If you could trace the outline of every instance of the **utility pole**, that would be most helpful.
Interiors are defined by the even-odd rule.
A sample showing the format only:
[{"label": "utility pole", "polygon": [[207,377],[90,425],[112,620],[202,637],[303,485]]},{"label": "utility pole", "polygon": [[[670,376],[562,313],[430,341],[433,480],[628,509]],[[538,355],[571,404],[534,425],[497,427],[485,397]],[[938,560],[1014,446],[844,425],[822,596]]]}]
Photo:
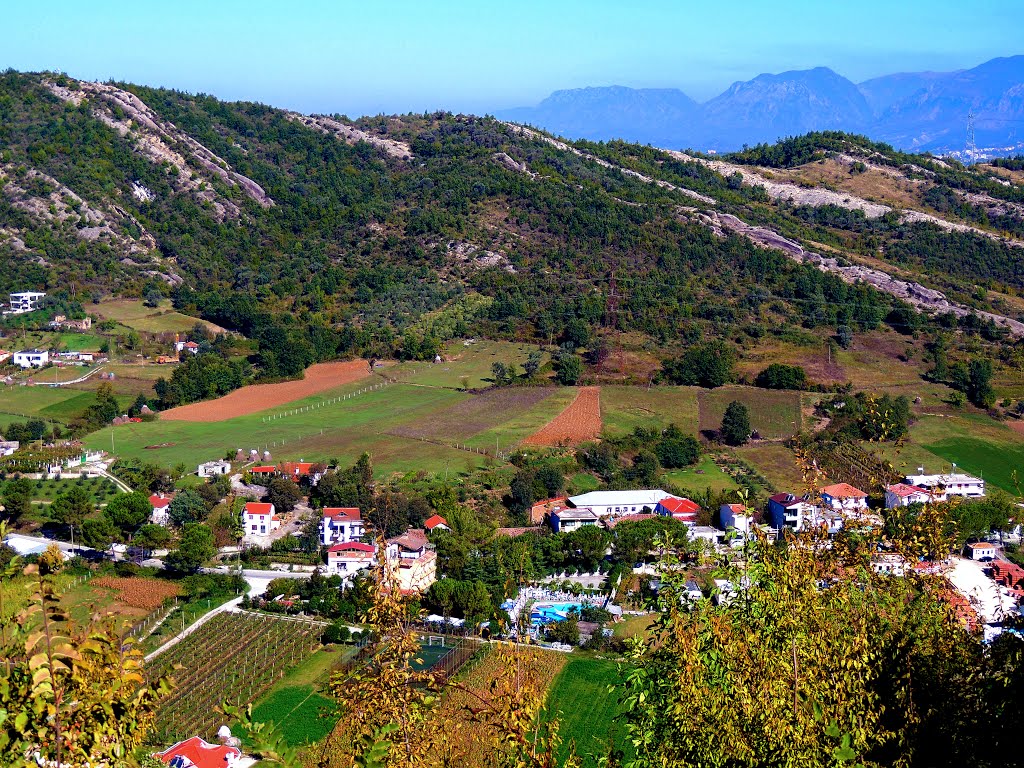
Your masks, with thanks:
[{"label": "utility pole", "polygon": [[975,115],[973,110],[969,110],[967,117],[967,134],[965,152],[964,152],[966,164],[969,165],[973,164],[977,158],[977,151],[975,131]]}]

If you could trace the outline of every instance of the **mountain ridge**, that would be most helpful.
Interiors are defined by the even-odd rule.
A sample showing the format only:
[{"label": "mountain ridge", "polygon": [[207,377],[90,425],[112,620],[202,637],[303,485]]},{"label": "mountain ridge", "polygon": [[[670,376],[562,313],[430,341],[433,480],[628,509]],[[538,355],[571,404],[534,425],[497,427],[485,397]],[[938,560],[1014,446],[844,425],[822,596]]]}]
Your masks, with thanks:
[{"label": "mountain ridge", "polygon": [[[895,73],[855,83],[826,67],[762,74],[745,81],[736,81],[718,95],[698,104],[680,89],[634,89],[618,86],[558,90],[535,106],[494,111],[498,118],[534,125],[565,137],[598,140],[622,139],[674,149],[735,150],[745,144],[766,143],[810,131],[831,130],[866,133],[902,149],[954,154],[965,146],[967,112],[975,112],[978,147],[990,148],[996,156],[1024,148],[1024,55],[992,59],[973,68],[946,72]],[[685,115],[661,116],[659,103],[670,96],[676,102],[693,104]],[[622,104],[629,103],[632,122],[623,121]]]}]

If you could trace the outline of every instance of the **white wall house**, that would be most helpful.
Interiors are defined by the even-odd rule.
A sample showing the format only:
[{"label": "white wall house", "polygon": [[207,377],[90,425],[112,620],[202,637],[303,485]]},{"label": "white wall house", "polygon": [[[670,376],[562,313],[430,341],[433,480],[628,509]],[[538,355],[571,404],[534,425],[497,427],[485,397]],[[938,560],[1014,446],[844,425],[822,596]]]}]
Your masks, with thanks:
[{"label": "white wall house", "polygon": [[231,465],[229,461],[220,460],[218,461],[211,461],[198,465],[198,476],[206,478],[229,474],[231,470]]},{"label": "white wall house", "polygon": [[375,549],[373,545],[360,542],[346,542],[333,545],[327,551],[327,571],[329,575],[338,575],[348,582],[356,573],[371,568],[375,562]]},{"label": "white wall house", "polygon": [[836,511],[844,512],[857,512],[868,509],[867,494],[847,483],[838,483],[821,488],[822,504]]},{"label": "white wall house", "polygon": [[946,500],[948,495],[943,491],[938,491],[933,494],[926,489],[918,486],[904,483],[897,483],[886,488],[885,498],[886,502],[886,509],[894,509],[916,503],[940,502]]},{"label": "white wall house", "polygon": [[752,518],[749,512],[745,506],[741,504],[723,504],[720,508],[720,521],[723,529],[727,530],[731,528],[745,535],[750,533],[752,522]]},{"label": "white wall house", "polygon": [[661,501],[672,496],[663,490],[645,490],[594,491],[568,498],[568,502],[571,507],[582,508],[588,508],[601,519],[614,514],[630,514],[643,512],[645,508],[652,513]]},{"label": "white wall house", "polygon": [[904,482],[921,488],[950,496],[959,496],[969,498],[979,498],[985,496],[985,485],[984,480],[963,473],[937,474],[928,475],[921,473],[915,475],[908,475]]},{"label": "white wall house", "polygon": [[13,363],[24,369],[35,367],[39,368],[43,367],[49,363],[49,354],[48,350],[32,349],[15,352],[13,358]]},{"label": "white wall house", "polygon": [[874,572],[878,574],[902,577],[910,570],[910,565],[901,554],[888,552],[890,553],[877,553],[871,556],[871,567]]},{"label": "white wall house", "polygon": [[988,542],[978,542],[967,545],[967,550],[972,560],[980,560],[984,558],[995,559],[997,552],[995,545]]},{"label": "white wall house", "polygon": [[597,525],[600,518],[594,511],[588,508],[568,508],[550,512],[549,519],[554,533],[570,532],[587,525]]},{"label": "white wall house", "polygon": [[10,304],[10,314],[21,314],[37,310],[40,302],[46,295],[46,293],[27,291],[9,294]]},{"label": "white wall house", "polygon": [[322,512],[321,533],[322,544],[329,547],[335,544],[361,541],[365,534],[365,524],[361,517],[361,511],[357,508],[325,507]]},{"label": "white wall house", "polygon": [[263,536],[269,534],[281,526],[281,518],[276,515],[276,510],[272,503],[247,502],[243,511],[243,525],[246,535],[253,536]]},{"label": "white wall house", "polygon": [[149,499],[152,510],[150,519],[152,523],[160,525],[167,525],[169,521],[168,509],[173,497],[160,493],[150,495]]}]

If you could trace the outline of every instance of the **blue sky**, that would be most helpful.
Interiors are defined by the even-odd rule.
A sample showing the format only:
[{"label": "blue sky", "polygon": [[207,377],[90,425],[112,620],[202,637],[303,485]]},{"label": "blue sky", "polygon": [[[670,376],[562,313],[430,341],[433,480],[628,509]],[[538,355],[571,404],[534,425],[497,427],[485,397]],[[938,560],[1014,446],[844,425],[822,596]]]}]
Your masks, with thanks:
[{"label": "blue sky", "polygon": [[352,115],[444,108],[472,113],[534,103],[555,89],[616,84],[637,87],[679,87],[700,101],[713,96],[733,82],[760,74],[825,65],[856,81],[897,71],[944,70],[970,67],[994,57],[1024,53],[1024,3],[1020,0],[736,0],[725,2],[589,0],[585,2],[390,0],[262,0],[80,1],[8,2],[2,16],[5,28],[0,65],[21,70],[60,70],[83,79],[114,79],[209,93],[225,99],[249,99],[308,112],[337,112]]}]

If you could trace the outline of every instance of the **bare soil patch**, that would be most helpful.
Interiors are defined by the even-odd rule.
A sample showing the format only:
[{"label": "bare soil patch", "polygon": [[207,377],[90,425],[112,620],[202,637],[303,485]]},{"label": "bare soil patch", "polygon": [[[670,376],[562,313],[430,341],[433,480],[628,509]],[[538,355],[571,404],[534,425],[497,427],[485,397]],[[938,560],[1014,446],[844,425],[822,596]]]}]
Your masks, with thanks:
[{"label": "bare soil patch", "polygon": [[553,446],[582,442],[595,439],[600,435],[602,424],[599,387],[583,387],[570,405],[551,421],[535,433],[523,441],[524,445],[545,446]]},{"label": "bare soil patch", "polygon": [[171,409],[160,413],[161,420],[214,422],[226,420],[255,413],[320,393],[324,391],[368,377],[370,373],[368,363],[362,359],[347,361],[316,364],[307,369],[302,380],[246,386],[215,400],[195,403]]},{"label": "bare soil patch", "polygon": [[125,578],[105,576],[95,579],[91,584],[115,591],[120,602],[132,607],[152,610],[162,605],[164,600],[171,597],[176,597],[179,593],[179,588],[177,584],[165,581],[136,577]]},{"label": "bare soil patch", "polygon": [[1024,421],[1020,420],[1007,420],[1006,424],[1012,431],[1019,435],[1024,436]]},{"label": "bare soil patch", "polygon": [[435,412],[391,430],[391,434],[418,439],[438,440],[451,439],[465,439],[507,421],[511,415],[527,410],[550,396],[555,390],[550,388],[534,387],[515,387],[490,389],[440,411]]}]

